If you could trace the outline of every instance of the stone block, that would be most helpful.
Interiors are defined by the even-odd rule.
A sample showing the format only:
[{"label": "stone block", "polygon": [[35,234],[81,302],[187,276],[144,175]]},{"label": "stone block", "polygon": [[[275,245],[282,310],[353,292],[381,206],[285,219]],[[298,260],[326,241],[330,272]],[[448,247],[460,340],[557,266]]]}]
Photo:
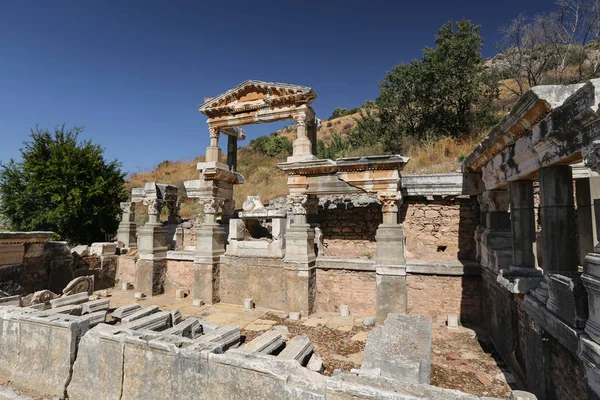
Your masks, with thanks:
[{"label": "stone block", "polygon": [[323,362],[320,356],[319,356],[315,353],[313,353],[310,358],[306,366],[307,369],[320,373],[324,372],[324,367]]},{"label": "stone block", "polygon": [[389,313],[406,314],[408,300],[407,298],[408,292],[406,276],[398,275],[390,275],[377,273],[376,278],[376,321],[381,324],[387,317]]},{"label": "stone block", "polygon": [[162,334],[167,335],[175,335],[182,336],[187,338],[194,339],[201,336],[204,329],[197,318],[189,318],[185,320],[178,323],[172,327],[162,332]]},{"label": "stone block", "polygon": [[341,305],[340,308],[340,315],[343,317],[349,317],[350,315],[349,306],[347,305]]},{"label": "stone block", "polygon": [[304,336],[296,336],[291,340],[287,343],[285,348],[277,357],[281,359],[290,360],[296,360],[301,365],[305,366],[308,361],[313,350],[313,346],[308,337]]},{"label": "stone block", "polygon": [[389,314],[385,321],[383,326],[374,328],[369,335],[365,347],[364,360],[360,369],[362,373],[377,375],[409,383],[423,383],[428,384],[430,379],[432,342],[432,329],[431,320],[423,317]]},{"label": "stone block", "polygon": [[14,296],[0,297],[0,306],[16,306],[21,307],[22,305],[22,297],[19,295]]},{"label": "stone block", "polygon": [[98,256],[111,255],[115,255],[117,250],[117,243],[113,242],[100,242],[96,243],[92,243],[89,250],[89,254]]},{"label": "stone block", "polygon": [[71,249],[71,254],[80,258],[90,255],[90,247],[86,245],[78,245],[80,246],[76,246]]},{"label": "stone block", "polygon": [[155,305],[153,305],[148,307],[140,309],[127,316],[121,318],[122,323],[126,323],[137,320],[150,315],[156,313],[160,311],[159,307]]},{"label": "stone block", "polygon": [[289,317],[290,320],[295,321],[300,321],[301,318],[301,314],[298,312],[290,312],[288,317]]},{"label": "stone block", "polygon": [[266,354],[270,354],[281,347],[284,342],[281,333],[274,331],[269,331],[262,334],[251,341],[241,346],[240,349],[241,350],[252,352],[257,352]]},{"label": "stone block", "polygon": [[459,324],[458,323],[458,316],[455,314],[448,314],[447,323],[448,330],[449,329],[458,329]]},{"label": "stone block", "polygon": [[254,308],[254,303],[253,299],[249,298],[245,298],[247,299],[244,299],[244,309],[246,310],[250,310]]},{"label": "stone block", "polygon": [[23,262],[25,252],[24,243],[0,243],[0,265],[11,265],[22,264]]},{"label": "stone block", "polygon": [[84,303],[89,300],[89,295],[86,291],[86,293],[80,293],[68,296],[61,297],[56,299],[50,300],[51,307],[56,308],[69,305],[74,305]]},{"label": "stone block", "polygon": [[170,312],[164,311],[159,311],[161,312],[154,313],[138,319],[123,323],[119,327],[120,329],[141,330],[139,329],[160,331],[172,327],[172,317]]},{"label": "stone block", "polygon": [[134,313],[142,308],[139,304],[131,304],[129,305],[123,306],[118,308],[114,311],[112,313],[112,317],[118,320],[122,320],[122,318],[126,317]]},{"label": "stone block", "polygon": [[189,289],[181,288],[176,290],[176,299],[180,300],[185,298],[186,297],[190,295]]},{"label": "stone block", "polygon": [[588,316],[588,304],[587,293],[582,283],[580,274],[576,272],[562,272],[558,273],[548,274],[548,282],[549,297],[546,305],[548,309],[570,325],[577,329],[584,329]]},{"label": "stone block", "polygon": [[82,315],[88,314],[95,313],[99,311],[107,311],[110,306],[110,299],[106,298],[105,299],[101,299],[85,302],[87,303],[82,303]]}]

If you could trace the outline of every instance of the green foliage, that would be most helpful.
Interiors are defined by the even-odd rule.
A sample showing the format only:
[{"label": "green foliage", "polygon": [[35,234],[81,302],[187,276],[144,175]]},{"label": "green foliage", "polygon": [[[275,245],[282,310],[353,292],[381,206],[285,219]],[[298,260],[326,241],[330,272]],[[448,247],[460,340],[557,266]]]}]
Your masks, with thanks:
[{"label": "green foliage", "polygon": [[326,145],[323,141],[319,141],[317,147],[317,153],[319,158],[324,159],[336,159],[342,156],[344,152],[348,149],[349,144],[348,140],[347,140],[337,133],[333,133],[331,138],[331,142]]},{"label": "green foliage", "polygon": [[17,163],[13,158],[6,164],[0,165],[0,213],[8,217],[11,229],[24,231],[43,230],[54,231],[64,240],[74,243],[91,243],[95,241],[104,241],[106,233],[115,234],[121,212],[119,203],[128,199],[124,187],[124,176],[117,161],[106,162],[103,157],[103,148],[88,141],[78,142],[78,136],[84,128],[78,127],[67,130],[64,125],[56,128],[53,134],[37,127],[31,131],[31,141],[25,143],[25,148],[21,149],[22,161]]},{"label": "green foliage", "polygon": [[498,96],[497,84],[485,69],[481,52],[483,41],[479,33],[479,27],[468,21],[463,20],[456,23],[448,22],[441,27],[435,39],[436,48],[425,48],[421,59],[396,66],[386,76],[380,86],[381,92],[376,101],[377,110],[372,107],[363,111],[356,130],[349,135],[349,140],[352,145],[372,146],[381,142],[386,152],[401,151],[404,138],[415,137],[421,140],[428,140],[446,136],[458,137],[489,126],[494,123],[494,109],[493,102]]},{"label": "green foliage", "polygon": [[354,114],[360,111],[360,108],[349,109],[341,108],[337,107],[339,108],[335,108],[332,114],[328,119],[332,119],[341,117]]},{"label": "green foliage", "polygon": [[262,136],[255,139],[251,141],[249,145],[251,149],[255,152],[266,155],[270,157],[274,157],[283,154],[291,154],[293,149],[293,145],[291,141],[286,137],[274,135],[272,137],[266,136]]}]

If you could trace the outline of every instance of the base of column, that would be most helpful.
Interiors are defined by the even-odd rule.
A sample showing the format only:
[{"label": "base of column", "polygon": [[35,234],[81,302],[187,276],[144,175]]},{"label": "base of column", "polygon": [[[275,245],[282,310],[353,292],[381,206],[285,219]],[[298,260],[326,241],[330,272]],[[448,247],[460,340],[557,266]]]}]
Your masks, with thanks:
[{"label": "base of column", "polygon": [[225,228],[219,224],[216,223],[212,224],[204,224],[197,229],[196,236],[195,263],[204,264],[212,264],[219,261],[219,257],[225,253],[225,246],[227,235]]},{"label": "base of column", "polygon": [[122,221],[119,225],[117,232],[117,239],[120,244],[122,243],[122,247],[133,249],[137,248],[136,230],[137,228],[135,222],[124,222]]},{"label": "base of column", "polygon": [[376,253],[377,264],[381,265],[402,266],[406,264],[405,249],[405,237],[403,227],[401,224],[380,224],[376,233],[377,255]]},{"label": "base of column", "polygon": [[314,231],[309,224],[297,224],[293,223],[287,231],[285,235],[285,245],[286,245],[284,262],[289,263],[296,263],[308,265],[314,264],[316,258],[314,250]]},{"label": "base of column", "polygon": [[378,265],[376,267],[376,321],[380,324],[384,322],[389,313],[402,314],[407,314],[407,287],[406,272],[405,268],[400,267],[396,268],[388,266],[383,267]]}]

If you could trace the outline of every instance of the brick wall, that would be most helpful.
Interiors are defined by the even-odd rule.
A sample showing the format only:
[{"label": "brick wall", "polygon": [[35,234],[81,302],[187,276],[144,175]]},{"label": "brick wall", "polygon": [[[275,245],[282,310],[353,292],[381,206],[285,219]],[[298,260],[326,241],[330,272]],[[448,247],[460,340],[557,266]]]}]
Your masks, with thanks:
[{"label": "brick wall", "polygon": [[[399,218],[405,229],[407,258],[437,261],[446,261],[460,259],[475,259],[475,247],[474,234],[479,218],[479,208],[475,198],[459,198],[451,200],[428,200],[424,198],[408,198],[404,199],[399,211]],[[375,237],[378,225],[383,221],[380,204],[372,203],[364,207],[358,207],[347,201],[329,209],[319,208],[318,221],[322,227],[327,256],[352,258],[361,257],[374,257],[376,252]]]},{"label": "brick wall", "polygon": [[431,317],[434,323],[445,323],[448,313],[458,314],[460,320],[466,322],[479,320],[481,313],[481,278],[477,276],[446,276],[424,275],[409,275],[407,276],[408,296],[408,313],[414,315],[427,315]]},{"label": "brick wall", "polygon": [[348,305],[350,309],[351,313],[363,316],[374,316],[376,312],[376,279],[375,272],[369,271],[357,271],[330,269],[317,269],[317,312],[339,312],[339,305]]}]

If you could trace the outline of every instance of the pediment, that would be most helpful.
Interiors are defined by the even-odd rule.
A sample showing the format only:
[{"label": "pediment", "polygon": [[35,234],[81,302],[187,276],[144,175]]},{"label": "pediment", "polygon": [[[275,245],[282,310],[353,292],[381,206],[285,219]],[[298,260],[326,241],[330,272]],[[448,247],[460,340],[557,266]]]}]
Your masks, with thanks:
[{"label": "pediment", "polygon": [[252,80],[248,80],[216,97],[209,99],[204,103],[198,107],[199,111],[210,117],[232,114],[266,108],[297,105],[309,105],[318,96],[310,87],[281,83],[277,83]]}]

